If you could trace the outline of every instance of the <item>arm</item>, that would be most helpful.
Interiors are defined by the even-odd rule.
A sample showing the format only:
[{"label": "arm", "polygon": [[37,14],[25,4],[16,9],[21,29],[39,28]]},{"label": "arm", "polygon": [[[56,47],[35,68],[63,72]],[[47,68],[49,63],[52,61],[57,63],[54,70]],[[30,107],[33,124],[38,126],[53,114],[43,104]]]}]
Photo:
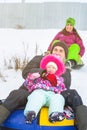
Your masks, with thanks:
[{"label": "arm", "polygon": [[59,40],[59,38],[61,34],[61,32],[58,32],[51,42],[47,50],[48,51],[50,51],[52,46],[53,41],[55,40]]},{"label": "arm", "polygon": [[40,56],[36,56],[31,60],[30,61],[24,69],[22,73],[23,78],[25,79],[27,77],[28,73],[32,73],[39,72],[39,73],[41,76],[44,70],[42,70],[38,67],[40,67],[40,62],[43,56],[39,55]]},{"label": "arm", "polygon": [[27,78],[26,78],[24,83],[25,87],[28,86],[30,86],[34,84],[34,80],[40,77],[40,74],[38,73],[28,73]]},{"label": "arm", "polygon": [[50,74],[44,73],[44,75],[42,75],[42,78],[46,80],[50,81],[51,85],[53,86],[57,86],[57,79],[55,74]]},{"label": "arm", "polygon": [[66,69],[66,71],[62,76],[64,79],[64,83],[67,89],[69,89],[71,84],[71,74],[69,69]]},{"label": "arm", "polygon": [[80,53],[79,53],[81,57],[84,55],[85,51],[85,49],[82,39],[77,36],[76,37],[76,41],[75,41],[80,47]]}]

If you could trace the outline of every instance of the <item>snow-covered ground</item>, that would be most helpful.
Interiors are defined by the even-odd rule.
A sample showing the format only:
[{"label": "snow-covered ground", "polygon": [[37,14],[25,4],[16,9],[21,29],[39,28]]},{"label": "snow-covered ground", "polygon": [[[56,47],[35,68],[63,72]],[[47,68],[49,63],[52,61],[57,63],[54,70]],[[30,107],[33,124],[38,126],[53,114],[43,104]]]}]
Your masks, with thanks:
[{"label": "snow-covered ground", "polygon": [[[7,97],[10,92],[11,91],[20,87],[20,86],[23,82],[24,81],[22,77],[21,72],[20,70],[16,71],[12,69],[8,70],[4,65],[4,59],[8,59],[7,60],[15,56],[17,56],[21,58],[24,58],[25,54],[30,60],[36,53],[35,54],[36,44],[37,46],[37,54],[41,54],[45,52],[43,51],[47,51],[46,50],[51,41],[57,32],[61,30],[60,29],[36,30],[25,30],[7,29],[0,29],[0,74],[1,74],[5,77],[0,78],[0,99],[3,99]],[[87,37],[87,31],[82,31],[80,30],[78,31],[83,40],[86,50],[85,54],[82,59],[85,64],[80,70],[74,70],[71,72],[72,76],[72,83],[71,87],[72,89],[76,89],[81,96],[85,105],[87,105],[87,96],[86,91],[87,83],[86,79],[87,73]]]}]

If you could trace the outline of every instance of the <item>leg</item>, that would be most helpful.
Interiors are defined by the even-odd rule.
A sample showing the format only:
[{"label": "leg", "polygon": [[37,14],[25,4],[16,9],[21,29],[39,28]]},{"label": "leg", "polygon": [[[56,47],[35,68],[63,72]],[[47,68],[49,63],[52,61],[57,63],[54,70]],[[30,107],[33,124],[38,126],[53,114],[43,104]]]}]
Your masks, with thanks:
[{"label": "leg", "polygon": [[28,97],[28,101],[25,108],[24,113],[24,114],[26,117],[26,123],[32,123],[32,122],[39,112],[42,106],[44,106],[46,102],[45,96],[45,92],[47,92],[41,89],[36,89],[38,90],[34,90]]},{"label": "leg", "polygon": [[87,130],[87,106],[83,105],[81,105],[77,107],[76,110],[76,117],[77,125],[79,130]]},{"label": "leg", "polygon": [[56,94],[54,92],[52,96],[50,96],[49,109],[49,121],[53,122],[57,121],[61,121],[65,118],[63,113],[65,101],[63,96],[60,94]]},{"label": "leg", "polygon": [[61,112],[62,113],[64,109],[65,101],[62,95],[61,94],[57,94],[53,93],[53,96],[50,96],[50,100],[49,111],[49,115],[54,112]]},{"label": "leg", "polygon": [[67,60],[75,60],[77,63],[79,60],[79,55],[80,49],[79,45],[78,45],[74,43],[74,44],[71,45],[68,50],[69,51],[68,55]]},{"label": "leg", "polygon": [[76,114],[76,110],[77,106],[83,105],[83,104],[82,100],[80,96],[77,92],[77,91],[73,89],[71,90],[66,90],[61,93],[64,97],[65,99],[65,106],[69,106],[73,109],[74,113],[75,114]]},{"label": "leg", "polygon": [[29,94],[27,90],[28,89],[24,89],[26,88],[22,86],[22,87],[17,90],[13,90],[6,99],[0,106],[0,124],[4,122],[7,117],[8,117],[11,112],[17,108],[26,104],[27,98],[27,97]]},{"label": "leg", "polygon": [[66,66],[66,68],[71,69],[71,68],[75,68],[75,67],[78,63],[80,60],[79,51],[80,53],[80,48],[78,44],[75,43],[71,45],[68,49],[68,56],[65,64]]},{"label": "leg", "polygon": [[17,108],[22,106],[26,106],[25,105],[27,101],[27,98],[29,94],[28,90],[24,87],[25,88],[20,88],[17,90],[13,90],[6,99],[4,103],[3,102],[3,106],[4,106],[10,111],[12,111]]},{"label": "leg", "polygon": [[37,117],[37,115],[42,106],[45,105],[46,101],[45,96],[45,91],[41,89],[36,89],[38,90],[34,90],[28,97],[28,101],[25,108],[24,113],[25,116],[27,116],[28,112],[31,111],[35,111]]},{"label": "leg", "polygon": [[78,128],[78,130],[87,130],[87,106],[84,106],[82,102],[81,98],[78,93],[74,90],[67,90],[63,92],[62,93],[65,98],[66,102],[65,103],[67,107],[67,105],[71,106],[71,107],[74,111],[76,121]]}]

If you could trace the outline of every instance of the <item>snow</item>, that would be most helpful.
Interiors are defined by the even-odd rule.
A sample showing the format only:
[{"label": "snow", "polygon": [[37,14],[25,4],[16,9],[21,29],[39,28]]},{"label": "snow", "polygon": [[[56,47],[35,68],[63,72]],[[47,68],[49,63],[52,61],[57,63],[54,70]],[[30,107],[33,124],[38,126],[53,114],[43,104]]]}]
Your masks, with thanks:
[{"label": "snow", "polygon": [[[56,29],[32,30],[25,30],[7,29],[0,29],[0,74],[4,75],[2,76],[0,76],[0,99],[5,99],[12,90],[17,89],[20,87],[24,80],[22,77],[22,73],[21,70],[16,71],[13,69],[7,69],[6,65],[5,67],[4,64],[4,59],[8,60],[15,56],[22,58],[24,58],[25,54],[29,59],[29,60],[34,56],[36,55],[35,49],[37,44],[37,54],[41,54],[45,52],[51,41],[57,32],[61,30],[60,29]],[[87,105],[86,91],[87,83],[86,79],[87,73],[87,36],[87,31],[82,31],[80,30],[78,31],[80,35],[83,40],[86,50],[85,54],[82,58],[83,61],[85,65],[79,70],[73,70],[71,71],[72,77],[72,82],[71,87],[72,89],[76,89],[82,98],[84,104]]]}]

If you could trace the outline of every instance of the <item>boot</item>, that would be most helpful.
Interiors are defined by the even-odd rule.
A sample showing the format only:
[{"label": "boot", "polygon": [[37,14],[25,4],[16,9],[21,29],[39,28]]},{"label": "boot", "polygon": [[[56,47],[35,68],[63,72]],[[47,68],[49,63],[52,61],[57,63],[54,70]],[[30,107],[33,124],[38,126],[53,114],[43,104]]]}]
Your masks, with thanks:
[{"label": "boot", "polygon": [[36,116],[36,113],[33,111],[29,111],[29,113],[27,114],[26,121],[27,125],[29,123],[30,125],[35,118]]},{"label": "boot", "polygon": [[2,124],[7,118],[10,114],[10,111],[7,111],[9,110],[2,105],[0,105],[0,124]]},{"label": "boot", "polygon": [[78,129],[79,130],[87,130],[87,106],[83,105],[81,105],[77,107],[76,110],[76,121]]},{"label": "boot", "polygon": [[52,122],[60,121],[64,120],[65,116],[64,114],[59,112],[60,113],[56,112],[55,112],[51,113],[51,115],[49,117],[49,121]]},{"label": "boot", "polygon": [[65,66],[66,64],[66,68],[70,68],[71,69],[72,68],[77,64],[75,60],[68,60],[67,62],[66,60]]}]

